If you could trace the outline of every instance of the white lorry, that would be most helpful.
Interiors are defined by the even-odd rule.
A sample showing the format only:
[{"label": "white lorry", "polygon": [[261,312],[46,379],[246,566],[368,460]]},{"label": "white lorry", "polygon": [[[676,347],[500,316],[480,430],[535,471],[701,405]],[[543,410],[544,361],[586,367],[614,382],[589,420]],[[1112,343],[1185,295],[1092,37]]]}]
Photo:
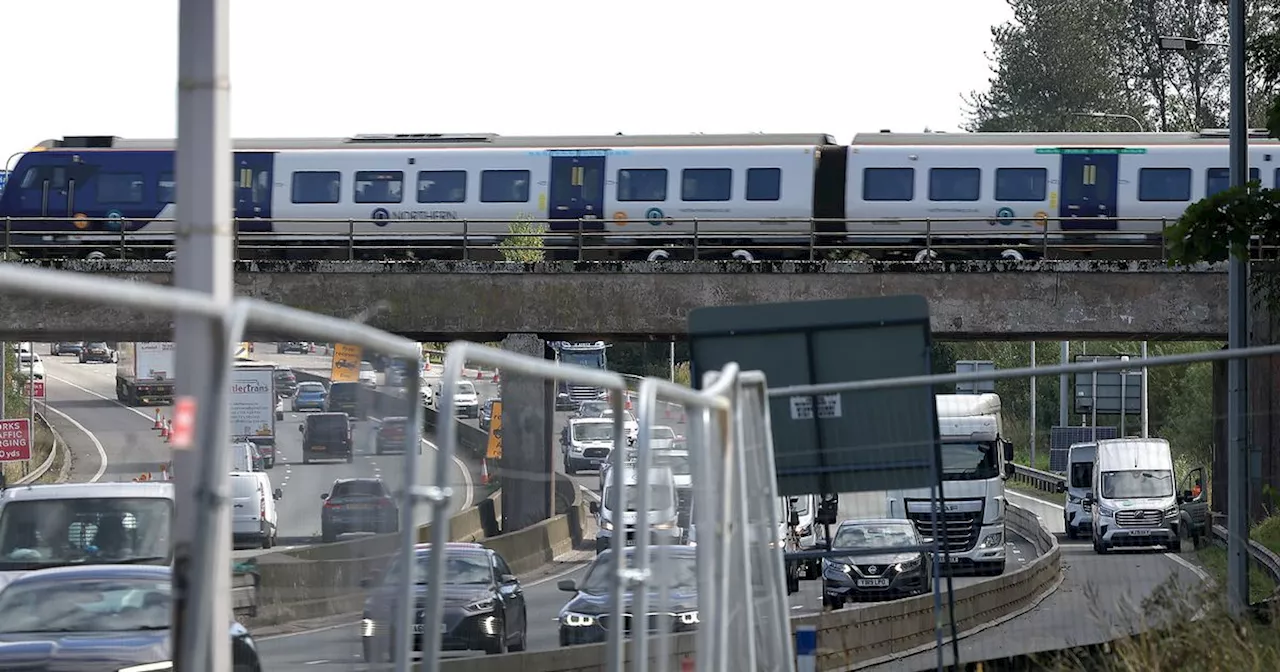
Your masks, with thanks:
[{"label": "white lorry", "polygon": [[175,357],[175,345],[171,342],[119,342],[117,346],[116,390],[118,400],[130,406],[171,403],[174,395]]},{"label": "white lorry", "polygon": [[948,559],[952,568],[970,570],[982,575],[998,575],[1004,572],[1006,561],[1005,495],[1004,482],[1013,472],[1013,445],[1003,435],[1000,397],[995,394],[939,394],[936,399],[941,446],[944,507],[937,512],[938,530],[933,529],[934,488],[899,489],[885,491],[883,511],[857,511],[860,518],[888,517],[910,519],[922,537],[936,539],[947,552],[936,559],[939,564]]},{"label": "white lorry", "polygon": [[236,362],[232,372],[229,394],[230,437],[237,441],[250,441],[257,445],[265,468],[271,469],[276,461],[275,444],[278,397],[275,388],[275,365],[253,362]]}]

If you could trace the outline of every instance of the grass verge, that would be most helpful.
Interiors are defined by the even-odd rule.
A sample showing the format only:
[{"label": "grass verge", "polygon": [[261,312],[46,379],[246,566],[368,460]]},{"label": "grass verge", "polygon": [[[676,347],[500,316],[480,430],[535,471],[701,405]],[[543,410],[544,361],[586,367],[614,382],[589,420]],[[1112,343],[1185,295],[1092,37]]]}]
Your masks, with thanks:
[{"label": "grass verge", "polygon": [[[1226,586],[1227,564],[1227,553],[1225,548],[1215,545],[1211,545],[1197,551],[1197,558],[1204,567],[1213,576],[1220,586]],[[1280,553],[1280,517],[1270,516],[1254,526],[1250,534],[1251,539],[1259,542],[1274,553]],[[1257,603],[1272,596],[1277,588],[1276,583],[1262,570],[1251,563],[1249,573],[1250,603]]]}]

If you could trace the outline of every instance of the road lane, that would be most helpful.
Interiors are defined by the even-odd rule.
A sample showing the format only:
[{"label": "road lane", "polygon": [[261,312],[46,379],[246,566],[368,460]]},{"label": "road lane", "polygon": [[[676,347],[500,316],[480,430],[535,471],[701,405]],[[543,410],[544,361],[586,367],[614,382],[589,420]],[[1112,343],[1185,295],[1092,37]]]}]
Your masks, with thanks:
[{"label": "road lane", "polygon": [[[1009,490],[1011,501],[1038,514],[1046,528],[1055,533],[1061,546],[1064,579],[1060,587],[1029,612],[961,640],[958,648],[962,663],[1098,643],[1136,632],[1152,625],[1147,619],[1151,616],[1141,605],[1162,585],[1170,581],[1189,592],[1198,589],[1208,577],[1203,570],[1177,554],[1146,550],[1118,551],[1103,555],[1094,554],[1090,541],[1068,541],[1062,533],[1062,505]],[[936,663],[936,654],[931,651],[866,668],[878,671],[926,669]],[[952,665],[951,649],[948,645],[943,656],[945,664]]]}]

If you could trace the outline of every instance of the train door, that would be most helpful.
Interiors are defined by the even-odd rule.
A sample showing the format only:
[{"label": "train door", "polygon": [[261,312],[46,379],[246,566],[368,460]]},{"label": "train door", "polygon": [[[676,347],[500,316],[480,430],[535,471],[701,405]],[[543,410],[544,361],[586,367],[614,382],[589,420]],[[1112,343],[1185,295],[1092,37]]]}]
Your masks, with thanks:
[{"label": "train door", "polygon": [[1063,231],[1113,231],[1117,229],[1118,222],[1116,218],[1119,154],[1083,153],[1079,154],[1064,154],[1061,161],[1060,200],[1059,214]]},{"label": "train door", "polygon": [[[587,156],[585,152],[574,152],[572,156],[552,156],[551,161],[548,210],[551,230],[574,231],[578,229],[578,220],[583,219],[582,229],[588,231],[600,231],[604,230],[603,212],[604,208],[605,158],[602,152],[594,152],[600,156]],[[571,220],[560,223],[555,220]]]},{"label": "train door", "polygon": [[[16,197],[10,201],[17,203],[16,217],[46,217],[59,220],[68,220],[73,217],[73,213],[77,174],[83,172],[72,165],[71,157],[57,154],[42,155],[26,167],[21,174],[11,176],[8,188],[16,191]],[[28,222],[20,225],[15,223],[14,229],[27,228],[44,229],[48,226]],[[52,226],[55,230],[64,226]]]},{"label": "train door", "polygon": [[234,177],[235,187],[235,215],[239,232],[267,232],[271,230],[270,222],[271,212],[271,192],[273,180],[273,164],[274,154],[269,152],[236,152],[234,158],[236,173]]}]

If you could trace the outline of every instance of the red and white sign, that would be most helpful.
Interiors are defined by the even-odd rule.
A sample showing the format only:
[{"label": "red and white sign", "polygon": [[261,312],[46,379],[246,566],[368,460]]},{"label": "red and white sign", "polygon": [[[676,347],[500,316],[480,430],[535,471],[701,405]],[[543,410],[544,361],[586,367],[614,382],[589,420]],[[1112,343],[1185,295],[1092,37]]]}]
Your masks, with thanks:
[{"label": "red and white sign", "polygon": [[32,389],[34,385],[34,398],[41,399],[45,398],[45,385],[44,381],[34,381],[26,384],[24,387],[23,396],[32,397]]},{"label": "red and white sign", "polygon": [[174,448],[184,449],[192,446],[196,417],[196,403],[194,397],[184,396],[176,399],[174,406],[174,414],[170,436],[170,441]]},{"label": "red and white sign", "polygon": [[9,419],[0,421],[0,462],[22,461],[31,460],[31,440],[29,423],[28,419]]}]

